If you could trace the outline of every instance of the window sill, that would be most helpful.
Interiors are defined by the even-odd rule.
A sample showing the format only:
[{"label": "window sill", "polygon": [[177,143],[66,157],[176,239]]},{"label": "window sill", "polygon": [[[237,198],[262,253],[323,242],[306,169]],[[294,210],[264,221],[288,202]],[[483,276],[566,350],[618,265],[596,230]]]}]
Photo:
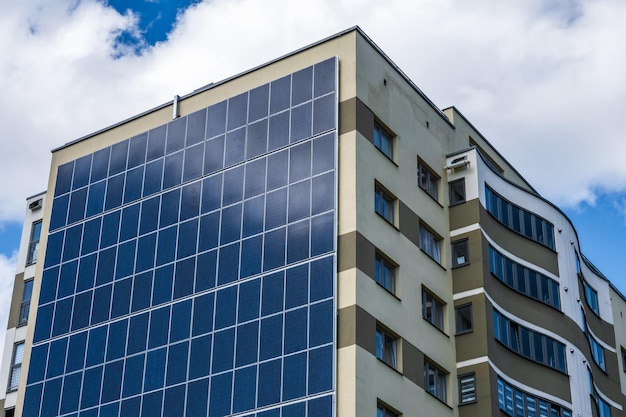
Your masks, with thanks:
[{"label": "window sill", "polygon": [[471,330],[461,331],[463,332],[458,332],[454,335],[457,336],[461,336],[467,334],[473,333],[473,329],[469,329]]},{"label": "window sill", "polygon": [[432,257],[429,253],[425,251],[420,247],[420,251],[424,254],[431,260],[435,263],[441,268],[445,271],[447,270],[442,264]]},{"label": "window sill", "polygon": [[453,270],[459,268],[470,265],[470,262],[466,262],[462,264],[454,265],[450,268],[453,269]]},{"label": "window sill", "polygon": [[433,398],[440,402],[440,403],[444,405],[450,409],[452,410],[454,408],[451,406],[446,402],[442,400],[438,397],[431,393],[427,390],[424,391]]},{"label": "window sill", "polygon": [[461,403],[462,402],[459,402],[459,406],[463,406],[468,405],[476,404],[479,402],[476,400],[472,400],[474,401],[469,401]]},{"label": "window sill", "polygon": [[399,166],[395,161],[393,158],[391,158],[379,148],[374,145],[372,144],[378,152],[382,155],[389,161],[398,168]]},{"label": "window sill", "polygon": [[441,208],[443,209],[444,207],[437,198],[436,198],[430,194],[428,192],[418,185],[418,189],[419,189],[425,194]]},{"label": "window sill", "polygon": [[384,220],[384,222],[390,226],[394,229],[399,232],[399,227],[398,227],[393,223],[391,222],[377,211],[375,211],[376,215],[380,218]]},{"label": "window sill", "polygon": [[423,316],[423,320],[429,324],[431,326],[440,332],[440,333],[448,338],[451,337],[442,329],[441,329],[433,323],[428,320],[424,317]]},{"label": "window sill", "polygon": [[456,202],[449,204],[448,208],[449,207],[453,207],[461,205],[467,202],[465,201],[467,200],[463,200],[463,201]]},{"label": "window sill", "polygon": [[385,287],[376,281],[374,280],[377,286],[378,286],[384,290],[387,293],[396,299],[396,300],[401,301],[401,300],[396,294]]},{"label": "window sill", "polygon": [[396,373],[401,376],[403,376],[402,372],[396,368],[389,364],[383,360],[377,357],[375,358],[381,363],[383,363],[386,367],[390,369]]}]

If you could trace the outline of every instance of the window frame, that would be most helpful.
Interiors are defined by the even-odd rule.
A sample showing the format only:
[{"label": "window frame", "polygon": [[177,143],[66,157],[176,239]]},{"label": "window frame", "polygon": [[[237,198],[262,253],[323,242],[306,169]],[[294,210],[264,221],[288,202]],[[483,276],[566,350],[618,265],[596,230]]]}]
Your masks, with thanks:
[{"label": "window frame", "polygon": [[396,411],[385,404],[379,401],[378,400],[377,407],[377,417],[400,417],[401,415],[400,413],[396,412]]},{"label": "window frame", "polygon": [[[7,392],[12,392],[18,390],[20,382],[23,359],[24,355],[25,343],[26,342],[22,341],[14,344],[9,374],[9,378],[7,386]],[[15,362],[18,357],[18,350],[21,346],[21,355],[19,355],[20,359],[19,363]]]},{"label": "window frame", "polygon": [[[449,200],[449,205],[450,207],[462,204],[466,202],[466,194],[465,181],[465,177],[464,177],[448,182]],[[456,186],[462,185],[462,193],[457,193],[458,195],[462,194],[462,198],[458,199],[454,198]]]},{"label": "window frame", "polygon": [[424,223],[420,221],[419,226],[419,236],[420,250],[426,254],[430,258],[434,261],[441,265],[442,251],[442,246],[443,238]]},{"label": "window frame", "polygon": [[[29,239],[29,243],[28,248],[26,266],[31,265],[37,263],[39,245],[41,236],[42,226],[42,220],[38,220],[33,222],[31,226],[31,231]],[[36,231],[37,233],[36,237],[35,235]]]},{"label": "window frame", "polygon": [[[452,268],[456,268],[468,265],[470,264],[469,255],[469,238],[464,238],[462,239],[456,240],[451,243]],[[463,246],[465,247],[464,254],[462,254],[464,261],[462,262],[458,262],[459,258],[456,253],[458,248]]]},{"label": "window frame", "polygon": [[[469,333],[473,332],[473,309],[471,301],[470,303],[466,303],[455,307],[455,335],[460,335]],[[469,309],[469,328],[463,329],[459,329],[459,323],[461,322],[459,319],[459,312],[465,309]]]},{"label": "window frame", "polygon": [[[32,292],[34,283],[34,279],[31,278],[23,282],[22,296],[18,320],[18,327],[24,326],[28,323],[29,313],[32,296]],[[25,298],[27,293],[27,288],[30,288],[29,295],[27,299]]]},{"label": "window frame", "polygon": [[399,351],[399,342],[400,338],[382,326],[377,323],[376,330],[376,352],[375,356],[379,360],[395,370],[399,372],[399,359],[398,355]]},{"label": "window frame", "polygon": [[430,291],[424,287],[422,287],[422,315],[423,319],[442,332],[445,333],[446,303],[437,297]]},{"label": "window frame", "polygon": [[[424,358],[424,390],[431,395],[443,403],[447,405],[448,377],[449,373],[427,358]],[[431,387],[430,380],[430,372],[432,370],[434,382]],[[439,391],[443,388],[443,392]]]},{"label": "window frame", "polygon": [[596,289],[591,286],[584,278],[583,280],[583,284],[585,295],[585,300],[587,305],[590,309],[596,316],[600,316],[598,297],[598,293]]},{"label": "window frame", "polygon": [[433,169],[420,158],[418,156],[417,161],[417,186],[421,189],[427,194],[434,200],[439,204],[441,176],[436,173]]},{"label": "window frame", "polygon": [[376,148],[391,161],[394,161],[395,151],[395,135],[381,123],[375,119],[374,123],[373,136],[373,143]]},{"label": "window frame", "polygon": [[396,205],[397,198],[379,183],[375,182],[374,211],[387,222],[395,227],[396,223],[396,211],[397,203]]},{"label": "window frame", "polygon": [[[475,403],[477,402],[477,396],[476,379],[475,372],[472,372],[464,374],[458,376],[458,385],[459,401],[459,405],[463,405]],[[473,395],[473,398],[468,400],[464,399],[463,388],[464,384],[463,379],[469,379],[471,386],[471,391]]]},{"label": "window frame", "polygon": [[[381,252],[377,250],[375,253],[375,275],[374,279],[376,283],[390,293],[396,296],[397,292],[397,273],[398,265]],[[379,273],[383,271],[385,272],[384,277]]]}]

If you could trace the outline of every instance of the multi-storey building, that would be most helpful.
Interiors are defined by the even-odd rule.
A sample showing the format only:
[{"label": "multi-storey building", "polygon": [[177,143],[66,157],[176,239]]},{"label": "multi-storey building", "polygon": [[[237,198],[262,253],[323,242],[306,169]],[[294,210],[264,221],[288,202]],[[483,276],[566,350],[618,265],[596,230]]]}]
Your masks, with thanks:
[{"label": "multi-storey building", "polygon": [[[454,107],[440,111],[360,29],[353,28],[249,71],[211,85],[54,150],[48,189],[42,197],[40,257],[23,278],[34,277],[29,325],[8,333],[2,374],[20,389],[6,395],[7,415],[35,417],[270,416],[496,416],[559,417],[624,415],[626,326],[623,317],[626,300],[582,254],[573,225],[558,208],[543,198]],[[18,275],[9,328],[17,326],[24,280]],[[26,227],[22,251],[35,241]]]}]

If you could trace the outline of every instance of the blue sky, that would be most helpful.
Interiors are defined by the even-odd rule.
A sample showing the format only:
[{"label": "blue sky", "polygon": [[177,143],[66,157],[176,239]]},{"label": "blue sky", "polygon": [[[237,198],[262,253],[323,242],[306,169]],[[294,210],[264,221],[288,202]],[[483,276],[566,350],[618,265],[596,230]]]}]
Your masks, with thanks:
[{"label": "blue sky", "polygon": [[[583,252],[626,295],[626,277],[619,262],[626,245],[626,165],[621,154],[626,153],[626,125],[622,122],[626,99],[626,50],[621,43],[626,36],[626,3],[621,0],[529,0],[522,2],[494,2],[490,0],[388,0],[311,0],[303,3],[286,0],[212,0],[208,1],[136,0],[30,0],[26,2],[4,2],[0,6],[0,127],[0,307],[8,305],[25,207],[25,198],[46,189],[51,149],[208,84],[253,67],[352,26],[358,24],[441,109],[454,104],[542,195],[562,207],[578,231]],[[0,337],[7,315],[0,310]]]}]

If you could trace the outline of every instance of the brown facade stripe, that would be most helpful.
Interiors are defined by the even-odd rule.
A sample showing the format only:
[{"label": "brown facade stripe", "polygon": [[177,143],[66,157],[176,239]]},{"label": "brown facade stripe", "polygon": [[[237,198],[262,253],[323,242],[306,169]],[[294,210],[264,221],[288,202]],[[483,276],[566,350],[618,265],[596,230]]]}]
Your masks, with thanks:
[{"label": "brown facade stripe", "polygon": [[399,229],[402,234],[408,239],[417,247],[419,247],[419,218],[417,214],[412,210],[403,202],[400,200],[398,200],[399,224]]},{"label": "brown facade stripe", "polygon": [[20,273],[15,276],[13,291],[7,326],[9,328],[17,327],[19,323],[19,319],[21,307],[21,302],[23,293],[24,283],[24,273]]},{"label": "brown facade stripe", "polygon": [[375,255],[376,251],[375,246],[360,233],[355,231],[338,236],[338,272],[356,268],[360,270],[373,279],[375,276]]},{"label": "brown facade stripe", "polygon": [[[341,308],[338,312],[338,349],[350,346],[356,345],[362,348],[374,356],[376,355],[376,331],[377,323],[376,318],[357,305]],[[399,362],[403,366],[399,370],[405,377],[417,385],[423,388],[424,384],[423,368],[424,356],[420,350],[406,340],[402,339],[398,347],[400,358]]]},{"label": "brown facade stripe", "polygon": [[375,121],[374,113],[362,102],[358,98],[355,97],[339,103],[339,117],[340,121],[339,126],[339,135],[356,130],[368,140],[373,143],[374,119]]}]

